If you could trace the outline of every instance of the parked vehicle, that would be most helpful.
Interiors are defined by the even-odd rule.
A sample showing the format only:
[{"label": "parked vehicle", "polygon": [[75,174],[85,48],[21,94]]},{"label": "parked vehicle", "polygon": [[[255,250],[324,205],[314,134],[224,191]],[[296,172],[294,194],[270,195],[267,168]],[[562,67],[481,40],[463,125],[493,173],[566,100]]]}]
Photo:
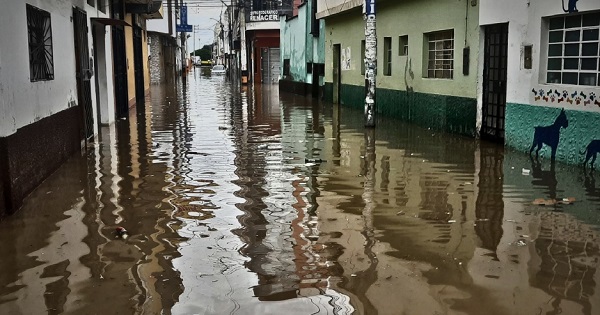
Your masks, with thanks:
[{"label": "parked vehicle", "polygon": [[212,68],[211,73],[211,74],[216,75],[222,75],[226,73],[226,69],[224,65],[216,65]]}]

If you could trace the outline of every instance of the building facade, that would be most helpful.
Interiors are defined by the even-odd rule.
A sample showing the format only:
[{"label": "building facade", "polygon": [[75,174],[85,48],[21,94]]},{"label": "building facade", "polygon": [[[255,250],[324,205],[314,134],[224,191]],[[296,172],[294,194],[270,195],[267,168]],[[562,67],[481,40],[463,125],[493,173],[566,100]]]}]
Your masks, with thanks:
[{"label": "building facade", "polygon": [[0,17],[0,42],[0,121],[0,217],[18,210],[27,195],[74,153],[84,149],[97,133],[100,125],[113,123],[117,118],[127,117],[130,101],[146,94],[149,81],[148,74],[145,20],[160,10],[161,2],[152,1],[129,3],[119,0],[24,1],[10,0],[5,2]]},{"label": "building facade", "polygon": [[181,69],[181,55],[177,41],[176,24],[177,16],[176,18],[177,9],[173,3],[169,1],[165,9],[163,6],[163,18],[149,20],[147,24],[148,35],[149,57],[150,84],[154,84],[171,83],[175,81],[177,74],[177,69]]},{"label": "building facade", "polygon": [[109,12],[105,1],[30,1],[10,0],[3,3],[3,9],[0,13],[0,57],[0,190],[0,216],[12,213],[21,206],[23,198],[76,151],[80,150],[82,143],[96,134],[98,123],[114,121],[110,106],[114,101],[112,90],[111,48],[110,37],[105,34],[105,22]]},{"label": "building facade", "polygon": [[242,62],[242,82],[249,81],[255,83],[266,83],[275,84],[279,82],[280,64],[280,29],[279,14],[291,14],[291,1],[252,0],[245,2],[243,13],[244,23],[242,24],[244,35],[241,39],[245,46],[242,50],[242,55],[245,55],[246,62]]},{"label": "building facade", "polygon": [[[534,158],[538,156],[573,164],[592,163],[600,143],[600,131],[597,127],[600,123],[600,54],[599,49],[600,3],[592,0],[553,2],[534,0],[525,2],[515,1],[498,2],[482,0],[480,7],[480,23],[484,39],[480,49],[486,52],[481,61],[482,81],[482,136],[497,134],[506,145],[528,153]],[[494,47],[501,48],[498,55]]]},{"label": "building facade", "polygon": [[281,21],[281,39],[280,41],[282,66],[280,76],[279,86],[281,90],[306,95],[311,95],[315,97],[320,96],[324,80],[325,46],[324,21],[316,19],[317,0],[309,1],[295,1],[293,4],[293,17],[282,16]]},{"label": "building facade", "polygon": [[[377,79],[376,112],[437,129],[472,136],[476,135],[477,97],[477,57],[479,53],[478,2],[464,0],[456,2],[438,1],[404,1],[400,2],[380,0],[377,4]],[[317,18],[325,20],[325,81],[324,98],[330,101],[360,108],[364,107],[365,92],[365,78],[364,71],[365,23],[362,12],[363,1],[326,0],[318,2]]]}]

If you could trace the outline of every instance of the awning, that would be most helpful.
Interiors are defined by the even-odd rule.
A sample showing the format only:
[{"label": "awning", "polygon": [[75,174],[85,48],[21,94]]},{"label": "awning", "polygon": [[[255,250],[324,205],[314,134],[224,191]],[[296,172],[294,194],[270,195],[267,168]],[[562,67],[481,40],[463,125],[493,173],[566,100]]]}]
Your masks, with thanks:
[{"label": "awning", "polygon": [[131,26],[130,24],[123,20],[118,19],[106,18],[92,18],[90,19],[92,23],[96,23],[104,25],[119,26]]}]

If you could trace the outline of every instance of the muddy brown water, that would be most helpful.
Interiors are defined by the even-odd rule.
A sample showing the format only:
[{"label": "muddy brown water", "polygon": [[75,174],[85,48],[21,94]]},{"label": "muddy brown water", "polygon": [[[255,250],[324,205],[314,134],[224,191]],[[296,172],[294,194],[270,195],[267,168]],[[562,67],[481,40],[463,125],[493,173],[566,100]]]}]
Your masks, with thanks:
[{"label": "muddy brown water", "polygon": [[[101,135],[84,156],[74,156],[27,198],[22,209],[0,223],[0,314],[600,314],[600,201],[599,174],[559,164],[552,168],[547,160],[531,161],[527,155],[492,144],[444,134],[381,117],[373,131],[362,128],[362,111],[277,92],[277,86],[234,87],[223,78],[197,75],[190,77],[186,86],[154,86],[144,111],[133,110],[130,119],[101,129]],[[533,205],[534,199],[559,199],[573,197],[574,204]],[[114,230],[120,225],[129,232],[127,239],[118,238]]]}]

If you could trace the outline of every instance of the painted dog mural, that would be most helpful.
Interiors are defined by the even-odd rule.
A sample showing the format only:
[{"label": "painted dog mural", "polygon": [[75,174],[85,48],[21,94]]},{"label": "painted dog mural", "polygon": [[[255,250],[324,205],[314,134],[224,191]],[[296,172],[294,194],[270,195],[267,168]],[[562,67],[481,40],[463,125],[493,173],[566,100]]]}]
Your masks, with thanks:
[{"label": "painted dog mural", "polygon": [[531,154],[536,146],[536,158],[540,157],[539,156],[539,150],[542,148],[543,144],[550,146],[551,150],[551,161],[554,162],[559,141],[560,137],[560,132],[561,128],[568,128],[568,120],[564,108],[563,108],[558,116],[555,120],[553,124],[548,126],[540,126],[534,127],[534,137],[532,145],[529,154]]},{"label": "painted dog mural", "polygon": [[576,9],[576,4],[578,0],[569,0],[568,2],[568,6],[569,7],[565,8],[565,4],[564,0],[562,0],[563,11],[565,12],[572,13],[578,12],[577,7]]},{"label": "painted dog mural", "polygon": [[594,164],[598,153],[600,153],[600,140],[596,139],[591,141],[583,152],[580,152],[581,155],[585,154],[585,160],[583,164],[583,165],[585,169],[591,157],[591,169],[594,169]]}]

